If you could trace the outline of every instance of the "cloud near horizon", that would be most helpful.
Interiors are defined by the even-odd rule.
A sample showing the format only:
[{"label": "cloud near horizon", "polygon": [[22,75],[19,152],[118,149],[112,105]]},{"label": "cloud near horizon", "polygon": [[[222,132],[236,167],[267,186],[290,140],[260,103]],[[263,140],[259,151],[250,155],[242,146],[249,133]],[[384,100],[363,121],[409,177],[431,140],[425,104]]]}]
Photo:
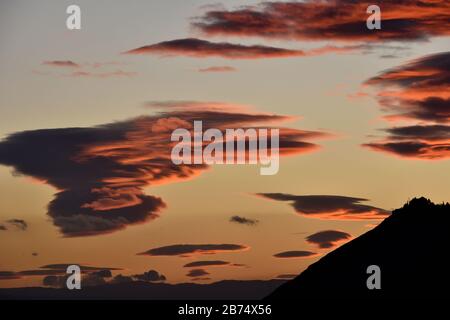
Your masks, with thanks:
[{"label": "cloud near horizon", "polygon": [[[37,269],[26,270],[20,271],[0,271],[0,280],[21,279],[19,278],[34,276],[52,276],[49,281],[54,281],[56,284],[56,276],[61,276],[65,277],[66,273],[67,267],[71,265],[77,265],[79,264],[73,263],[66,264],[51,264],[42,266]],[[93,274],[96,276],[102,275],[103,277],[108,273],[112,271],[122,270],[121,268],[105,267],[97,267],[93,266],[79,265],[82,273],[87,274],[85,275]]]},{"label": "cloud near horizon", "polygon": [[368,6],[375,3],[368,1],[331,0],[318,1],[305,0],[306,1],[265,2],[255,5],[241,6],[233,10],[229,10],[218,8],[209,9],[202,15],[194,19],[192,26],[206,36],[226,36],[253,37],[302,41],[306,40],[313,41],[379,42],[386,41],[421,41],[437,36],[446,36],[450,35],[448,24],[450,17],[450,3],[446,0],[404,0],[400,1],[390,0],[380,3],[382,18],[382,30],[367,30],[366,21],[369,16],[366,12]]},{"label": "cloud near horizon", "polygon": [[[199,268],[197,269],[193,269],[189,271],[189,272],[185,275],[189,277],[196,278],[206,276],[210,274],[210,273],[203,269]],[[196,280],[201,280],[199,279],[198,279]],[[206,280],[205,278],[204,280]]]},{"label": "cloud near horizon", "polygon": [[377,95],[378,102],[382,110],[391,113],[384,118],[395,123],[400,121],[409,122],[408,126],[387,128],[383,130],[390,135],[381,140],[363,144],[363,146],[378,151],[406,158],[426,160],[444,160],[450,157],[450,64],[450,52],[443,52],[418,58],[400,66],[387,70],[365,82],[366,85],[374,86],[380,89]]},{"label": "cloud near horizon", "polygon": [[203,255],[214,254],[224,252],[236,252],[249,250],[251,248],[249,246],[234,244],[175,244],[177,245],[172,245],[155,248],[137,254],[137,255],[158,256],[171,256],[188,257],[196,255]]},{"label": "cloud near horizon", "polygon": [[[171,159],[172,147],[176,144],[169,139],[174,128],[184,128],[192,132],[192,125],[195,120],[203,120],[203,131],[213,127],[222,130],[236,128],[272,128],[273,124],[294,119],[293,117],[274,114],[240,111],[238,107],[220,111],[209,110],[205,105],[202,109],[170,108],[155,115],[145,116],[119,122],[108,123],[100,126],[34,130],[13,133],[0,142],[0,164],[11,166],[17,174],[33,177],[54,187],[57,191],[48,206],[47,213],[64,236],[69,237],[105,234],[120,230],[130,225],[141,223],[157,218],[166,205],[161,198],[143,193],[145,187],[192,178],[210,167],[205,164],[189,164],[175,165]],[[318,145],[307,141],[329,136],[325,133],[278,127],[280,131],[280,156],[298,154],[318,150]]]},{"label": "cloud near horizon", "polygon": [[387,210],[360,203],[364,201],[368,201],[368,199],[331,195],[302,195],[304,196],[279,193],[260,193],[256,195],[267,199],[286,202],[289,202],[296,212],[306,217],[309,217],[328,220],[361,220],[382,219],[388,216],[390,214]]}]

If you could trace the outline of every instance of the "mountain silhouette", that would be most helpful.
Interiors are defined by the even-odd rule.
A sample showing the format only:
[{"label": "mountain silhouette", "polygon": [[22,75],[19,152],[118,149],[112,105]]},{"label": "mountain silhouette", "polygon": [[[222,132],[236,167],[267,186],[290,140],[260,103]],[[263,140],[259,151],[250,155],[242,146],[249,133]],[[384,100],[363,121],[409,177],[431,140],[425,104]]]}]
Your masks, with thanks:
[{"label": "mountain silhouette", "polygon": [[[282,285],[269,295],[266,299],[340,299],[355,298],[360,299],[445,298],[449,296],[448,292],[450,283],[449,261],[450,235],[450,207],[449,203],[436,205],[424,197],[411,200],[401,208],[393,211],[391,215],[375,228],[331,252],[315,263],[311,265],[298,276]],[[366,282],[372,273],[368,274],[367,268],[373,264],[380,268],[380,281],[381,289],[375,289],[369,290]]]}]

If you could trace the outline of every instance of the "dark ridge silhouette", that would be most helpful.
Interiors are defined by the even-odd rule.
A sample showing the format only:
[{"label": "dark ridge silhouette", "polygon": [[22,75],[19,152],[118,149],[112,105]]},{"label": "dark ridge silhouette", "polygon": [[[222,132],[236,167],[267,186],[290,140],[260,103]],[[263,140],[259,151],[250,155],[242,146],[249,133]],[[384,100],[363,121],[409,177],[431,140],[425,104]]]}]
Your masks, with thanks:
[{"label": "dark ridge silhouette", "polygon": [[110,284],[88,287],[84,287],[80,290],[70,290],[63,288],[48,288],[38,287],[18,288],[0,289],[0,300],[145,300],[143,299],[155,300],[226,300],[261,299],[285,282],[285,280],[270,280],[266,281],[258,280],[245,281],[231,280],[225,280],[209,284],[184,283],[180,284],[153,283],[138,281],[123,283]]},{"label": "dark ridge silhouette", "polygon": [[[266,299],[345,299],[349,298],[366,299],[381,298],[379,299],[449,298],[448,291],[450,287],[449,257],[450,241],[450,203],[436,205],[424,197],[411,200],[401,208],[396,210],[377,227],[331,252],[315,263],[311,265],[302,273],[294,279],[282,285],[269,295]],[[376,265],[380,267],[381,273],[381,289],[368,289],[366,282],[371,274],[366,273],[369,265]]]}]

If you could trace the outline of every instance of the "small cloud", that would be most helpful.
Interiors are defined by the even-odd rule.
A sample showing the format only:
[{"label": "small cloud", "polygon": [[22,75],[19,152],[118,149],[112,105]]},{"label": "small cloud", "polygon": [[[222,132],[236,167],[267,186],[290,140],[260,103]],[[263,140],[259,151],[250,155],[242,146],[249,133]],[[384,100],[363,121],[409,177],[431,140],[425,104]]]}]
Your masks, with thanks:
[{"label": "small cloud", "polygon": [[344,220],[361,220],[382,219],[388,216],[390,213],[386,210],[372,206],[360,203],[369,199],[332,195],[295,195],[279,193],[261,193],[257,196],[273,200],[289,202],[296,212],[302,215],[321,219]]},{"label": "small cloud", "polygon": [[18,279],[21,277],[16,272],[10,271],[0,271],[0,280],[9,280]]},{"label": "small cloud", "polygon": [[202,269],[191,269],[187,274],[188,277],[195,277],[193,278],[209,275],[209,274],[206,270]]},{"label": "small cloud", "polygon": [[237,69],[233,67],[229,66],[211,66],[213,67],[202,68],[198,70],[199,72],[206,73],[214,73],[229,72],[233,72],[237,71]]},{"label": "small cloud", "polygon": [[123,275],[121,274],[117,274],[111,281],[111,283],[119,284],[120,283],[130,283],[134,281],[132,277],[130,276]]},{"label": "small cloud", "polygon": [[284,280],[290,280],[295,278],[296,276],[297,278],[297,274],[282,274],[278,275],[275,279]]},{"label": "small cloud", "polygon": [[213,254],[221,252],[229,252],[249,250],[249,247],[241,245],[233,244],[176,244],[178,245],[173,245],[155,248],[149,250],[138,254],[138,255],[159,256],[179,256],[184,257],[193,255],[198,254],[202,255],[205,254]]},{"label": "small cloud", "polygon": [[318,254],[313,252],[307,251],[284,251],[286,252],[281,252],[273,255],[274,257],[279,258],[309,258],[317,255]]},{"label": "small cloud", "polygon": [[107,269],[103,270],[101,270],[93,272],[92,275],[94,275],[98,277],[105,278],[110,278],[112,277],[112,273],[111,270]]},{"label": "small cloud", "polygon": [[326,231],[321,231],[313,234],[306,237],[306,241],[310,243],[315,244],[319,246],[319,248],[330,248],[337,245],[340,242],[351,238],[351,235],[345,232],[334,230],[324,230]]},{"label": "small cloud", "polygon": [[185,268],[195,267],[214,266],[227,266],[231,265],[230,262],[218,260],[210,260],[208,261],[196,261],[188,263],[183,266]]},{"label": "small cloud", "polygon": [[81,71],[77,71],[67,75],[67,76],[72,77],[76,77],[74,78],[81,77],[102,78],[126,77],[133,77],[137,75],[137,72],[126,71],[122,70],[114,70],[116,71],[106,72],[97,72]]},{"label": "small cloud", "polygon": [[44,65],[56,67],[61,67],[78,68],[82,66],[79,64],[69,60],[64,60],[66,61],[60,60],[55,60],[51,61],[45,61],[41,63]]},{"label": "small cloud", "polygon": [[151,282],[156,282],[165,281],[166,279],[167,278],[163,275],[154,270],[150,270],[147,272],[145,272],[142,274],[133,275],[133,279],[134,278],[140,281]]},{"label": "small cloud", "polygon": [[259,223],[259,221],[255,219],[251,219],[235,215],[236,216],[232,216],[229,221],[232,222],[236,223],[241,224],[252,226],[253,226]]},{"label": "small cloud", "polygon": [[25,220],[19,219],[9,219],[11,220],[7,220],[6,222],[11,225],[22,231],[25,231],[28,227],[28,225]]}]

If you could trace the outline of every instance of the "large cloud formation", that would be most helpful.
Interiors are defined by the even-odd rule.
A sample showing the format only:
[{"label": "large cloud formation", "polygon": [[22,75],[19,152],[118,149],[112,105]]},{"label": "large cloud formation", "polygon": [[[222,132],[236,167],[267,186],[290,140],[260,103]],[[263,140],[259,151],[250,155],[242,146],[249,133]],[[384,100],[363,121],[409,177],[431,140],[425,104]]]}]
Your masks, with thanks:
[{"label": "large cloud formation", "polygon": [[[172,131],[177,128],[186,128],[192,132],[192,125],[195,120],[202,120],[204,129],[215,128],[222,130],[236,128],[247,128],[272,127],[274,123],[289,120],[293,117],[272,114],[247,112],[237,107],[229,111],[208,110],[207,106],[200,104],[199,109],[192,105],[188,108],[181,104],[151,116],[144,116],[125,121],[112,123],[94,127],[78,128],[47,129],[19,132],[10,135],[0,142],[0,164],[12,166],[17,173],[33,177],[54,187],[58,190],[48,207],[48,214],[64,236],[85,236],[113,232],[124,228],[129,225],[145,222],[158,217],[159,213],[166,205],[161,198],[143,193],[143,188],[152,185],[171,182],[192,177],[209,167],[203,164],[190,164],[175,165],[171,159],[171,151],[174,144],[170,138]],[[306,141],[324,137],[326,133],[286,128],[280,128],[280,155],[295,154],[316,150],[319,146]]]},{"label": "large cloud formation", "polygon": [[407,126],[387,128],[383,130],[389,134],[385,139],[362,145],[373,150],[413,159],[439,160],[450,158],[450,51],[426,56],[389,70],[383,72],[377,76],[367,80],[366,84],[380,88],[377,97],[382,110],[390,113],[385,118],[392,122],[406,121],[412,123]]},{"label": "large cloud formation", "polygon": [[174,256],[187,257],[195,255],[215,254],[222,252],[237,252],[247,250],[250,248],[244,245],[232,244],[175,244],[177,245],[172,245],[154,248],[138,254],[138,255],[159,256]]},{"label": "large cloud formation", "polygon": [[383,209],[360,203],[369,199],[330,195],[303,195],[303,196],[279,193],[261,193],[257,195],[272,200],[289,202],[296,211],[298,213],[308,217],[312,217],[322,219],[345,220],[355,220],[378,219],[384,218],[390,213]]},{"label": "large cloud formation", "polygon": [[388,0],[380,2],[382,13],[382,28],[378,30],[368,30],[366,26],[366,20],[369,16],[366,12],[367,7],[375,3],[368,1],[336,0],[315,1],[311,0],[279,2],[264,2],[258,5],[248,6],[242,6],[234,10],[212,9],[194,20],[192,25],[207,35],[227,35],[245,37],[256,37],[295,40],[304,40],[379,41],[402,40],[400,41],[422,40],[435,36],[450,36],[450,30],[448,26],[450,19],[450,3],[446,0]]}]

